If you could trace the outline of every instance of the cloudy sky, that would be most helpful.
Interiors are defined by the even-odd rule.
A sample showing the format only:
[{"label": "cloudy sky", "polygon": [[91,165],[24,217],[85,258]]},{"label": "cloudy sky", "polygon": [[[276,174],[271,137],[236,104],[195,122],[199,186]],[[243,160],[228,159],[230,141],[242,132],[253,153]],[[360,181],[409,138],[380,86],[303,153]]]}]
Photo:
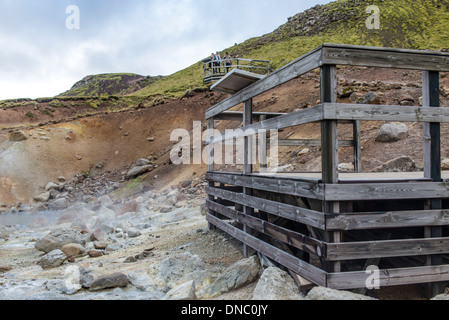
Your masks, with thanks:
[{"label": "cloudy sky", "polygon": [[[268,33],[286,22],[287,18],[316,5],[332,2],[321,0],[144,0],[0,0],[0,99],[48,97],[56,95],[69,89],[77,81],[90,74],[126,72],[144,75],[169,75],[197,62],[214,51],[221,50],[248,39]],[[72,10],[75,5],[79,10],[79,21],[77,12]]]}]

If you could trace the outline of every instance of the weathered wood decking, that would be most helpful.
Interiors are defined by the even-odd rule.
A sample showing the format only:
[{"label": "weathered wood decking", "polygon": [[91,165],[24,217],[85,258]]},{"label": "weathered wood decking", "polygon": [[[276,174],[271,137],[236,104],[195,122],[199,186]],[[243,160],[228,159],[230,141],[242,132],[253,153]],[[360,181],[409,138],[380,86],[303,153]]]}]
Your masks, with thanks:
[{"label": "weathered wood decking", "polygon": [[[440,124],[449,122],[449,109],[439,107],[439,72],[449,72],[449,55],[437,52],[325,44],[206,110],[207,128],[212,129],[216,120],[242,120],[242,131],[216,135],[209,140],[209,158],[213,157],[215,147],[221,143],[238,138],[244,139],[244,155],[243,172],[216,172],[213,163],[209,164],[207,178],[209,182],[207,203],[209,210],[207,217],[211,227],[218,227],[244,243],[245,254],[250,254],[255,250],[265,255],[297,274],[318,285],[339,289],[365,288],[369,275],[366,271],[367,266],[374,265],[380,268],[379,279],[381,286],[389,286],[422,283],[438,283],[449,280],[449,176],[441,172],[440,135]],[[344,65],[421,70],[423,74],[423,107],[347,104],[337,103],[337,65]],[[423,123],[424,172],[403,173],[362,173],[360,121],[394,121]],[[279,146],[321,146],[322,173],[279,173],[271,174],[256,172],[251,159],[251,136],[267,130],[277,130],[313,123],[321,122],[321,140],[279,140]],[[291,113],[254,113],[252,103],[253,98],[284,83],[317,68],[321,68],[321,104]],[[353,148],[355,173],[338,172],[338,151],[341,146]],[[338,126],[340,122],[353,123],[353,140],[338,141]],[[259,141],[259,155],[266,157],[267,139]],[[229,109],[243,102],[244,112],[230,112]],[[434,292],[438,291],[440,286],[434,285]]]}]

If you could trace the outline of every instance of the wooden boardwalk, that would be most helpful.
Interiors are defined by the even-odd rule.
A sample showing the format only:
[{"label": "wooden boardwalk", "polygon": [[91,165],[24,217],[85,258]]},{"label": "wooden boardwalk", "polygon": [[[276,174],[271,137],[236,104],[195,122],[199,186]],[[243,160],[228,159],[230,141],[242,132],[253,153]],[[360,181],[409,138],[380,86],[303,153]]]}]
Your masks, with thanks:
[{"label": "wooden boardwalk", "polygon": [[[449,53],[329,44],[324,44],[257,82],[238,92],[206,111],[208,129],[214,128],[216,120],[242,120],[242,130],[238,135],[244,139],[244,160],[242,172],[217,172],[213,163],[208,166],[208,209],[207,219],[212,228],[217,227],[243,242],[246,256],[258,251],[293,272],[317,285],[338,289],[365,288],[368,280],[367,267],[373,265],[379,268],[380,287],[434,282],[433,292],[441,290],[439,283],[449,281],[449,176],[441,176],[440,124],[449,122],[449,109],[439,107],[439,72],[449,72]],[[402,173],[362,173],[360,133],[360,121],[379,121],[423,122],[424,172]],[[423,106],[366,105],[337,103],[337,65],[375,67],[420,70],[423,75]],[[321,140],[309,142],[322,148],[322,173],[284,173],[268,174],[254,171],[255,167],[250,160],[251,135],[260,130],[276,130],[303,125],[314,122],[321,122]],[[317,68],[321,68],[321,104],[291,113],[253,113],[253,98],[288,81],[307,73]],[[338,149],[343,146],[353,148],[355,170],[352,174],[338,172]],[[338,124],[343,121],[353,123],[353,140],[338,141]],[[214,146],[237,136],[215,135],[209,143],[209,158],[214,156]],[[231,112],[227,110],[243,103],[243,113]],[[283,145],[298,145],[298,142],[284,141]]]}]

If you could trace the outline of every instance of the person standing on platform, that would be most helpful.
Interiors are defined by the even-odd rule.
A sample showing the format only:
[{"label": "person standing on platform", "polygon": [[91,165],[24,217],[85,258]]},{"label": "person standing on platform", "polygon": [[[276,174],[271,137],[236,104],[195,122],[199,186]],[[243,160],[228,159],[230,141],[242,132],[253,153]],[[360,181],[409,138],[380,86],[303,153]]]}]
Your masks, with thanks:
[{"label": "person standing on platform", "polygon": [[229,52],[226,52],[226,54],[224,58],[224,60],[226,67],[226,73],[229,73],[230,67],[231,69],[232,62],[232,58],[229,54]]},{"label": "person standing on platform", "polygon": [[216,73],[215,66],[215,55],[216,54],[212,53],[210,59],[211,63],[210,61],[210,69],[211,67],[214,75]]},{"label": "person standing on platform", "polygon": [[219,74],[221,71],[221,67],[220,69],[221,63],[221,58],[219,52],[217,51],[215,55],[215,62],[216,60],[215,64],[216,70]]}]

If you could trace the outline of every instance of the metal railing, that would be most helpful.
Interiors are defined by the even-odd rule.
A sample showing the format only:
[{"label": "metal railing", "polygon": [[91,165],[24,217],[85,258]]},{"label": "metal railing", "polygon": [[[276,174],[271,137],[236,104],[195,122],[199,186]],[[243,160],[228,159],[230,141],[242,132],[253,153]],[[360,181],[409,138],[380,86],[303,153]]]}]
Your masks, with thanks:
[{"label": "metal railing", "polygon": [[239,69],[259,74],[266,75],[270,74],[270,61],[263,60],[253,59],[231,58],[233,59],[211,60],[203,60],[203,83],[208,84],[219,80],[233,69]]}]

